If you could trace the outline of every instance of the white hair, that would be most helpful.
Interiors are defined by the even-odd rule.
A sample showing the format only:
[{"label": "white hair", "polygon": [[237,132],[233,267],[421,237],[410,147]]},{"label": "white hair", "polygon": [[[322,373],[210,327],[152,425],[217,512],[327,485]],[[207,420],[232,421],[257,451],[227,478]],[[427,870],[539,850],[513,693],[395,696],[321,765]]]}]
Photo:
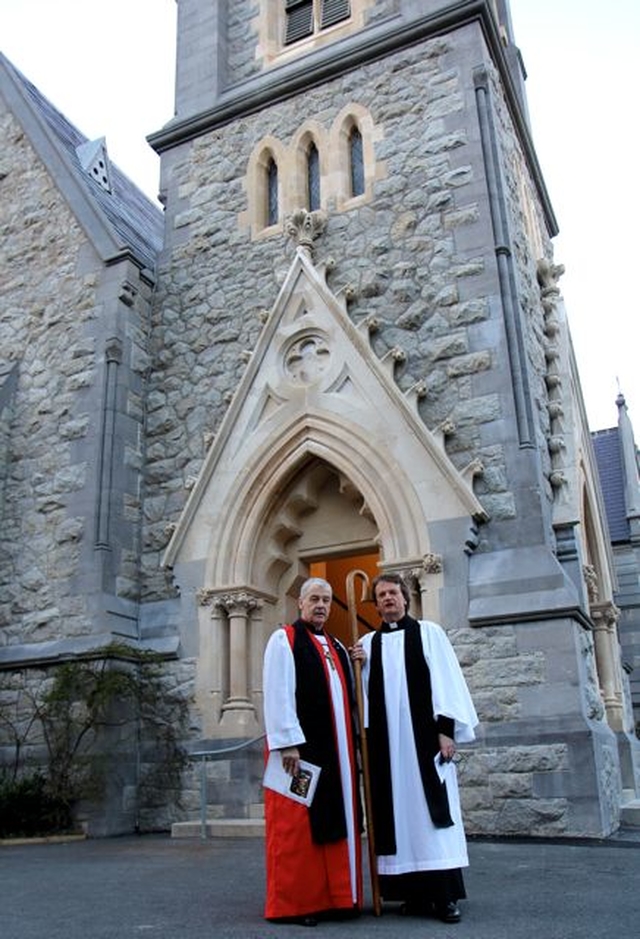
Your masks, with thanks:
[{"label": "white hair", "polygon": [[311,577],[304,581],[300,588],[299,597],[302,598],[312,589],[316,586],[323,590],[327,591],[332,594],[332,589],[330,584],[325,579],[318,577]]}]

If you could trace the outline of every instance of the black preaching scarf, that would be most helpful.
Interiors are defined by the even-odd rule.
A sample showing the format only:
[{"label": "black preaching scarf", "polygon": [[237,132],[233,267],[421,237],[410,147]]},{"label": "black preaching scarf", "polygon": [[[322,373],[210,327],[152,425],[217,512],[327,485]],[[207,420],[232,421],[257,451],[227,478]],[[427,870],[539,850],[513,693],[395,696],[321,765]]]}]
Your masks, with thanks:
[{"label": "black preaching scarf", "polygon": [[[427,804],[433,824],[438,828],[450,827],[454,824],[450,814],[446,784],[440,780],[434,760],[439,748],[438,734],[447,731],[452,735],[451,727],[435,721],[432,706],[432,693],[429,667],[425,659],[422,646],[420,624],[409,616],[404,616],[396,625],[394,630],[403,630],[405,663],[412,725],[417,757]],[[377,855],[393,855],[397,851],[393,810],[390,757],[382,660],[382,633],[392,631],[388,624],[383,623],[380,631],[375,634],[372,641],[368,692],[369,702],[369,726],[367,730],[371,771],[371,791],[375,824],[375,850]]]},{"label": "black preaching scarf", "polygon": [[[339,760],[335,738],[331,699],[323,664],[316,645],[310,635],[310,629],[301,619],[293,624],[294,635],[292,648],[296,673],[296,710],[306,741],[299,746],[301,759],[321,766],[316,793],[309,809],[310,823],[313,841],[317,844],[331,843],[347,838],[347,832]],[[350,671],[348,659],[344,651],[334,638],[325,634],[337,655],[344,673],[347,688],[350,692]]]}]

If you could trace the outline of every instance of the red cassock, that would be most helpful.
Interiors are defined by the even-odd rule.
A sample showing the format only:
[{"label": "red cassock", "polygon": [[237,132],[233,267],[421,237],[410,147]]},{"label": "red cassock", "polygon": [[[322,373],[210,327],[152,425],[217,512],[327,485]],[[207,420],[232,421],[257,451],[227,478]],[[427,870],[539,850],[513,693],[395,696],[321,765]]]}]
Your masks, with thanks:
[{"label": "red cassock", "polygon": [[[352,893],[347,840],[327,845],[314,845],[311,836],[307,808],[269,790],[265,790],[267,890],[265,915],[268,919],[295,917],[331,909],[353,910],[354,904]],[[359,889],[358,906],[363,901]]]},{"label": "red cassock", "polygon": [[[308,808],[269,789],[265,789],[266,858],[267,887],[265,913],[267,919],[291,918],[332,910],[352,911],[362,906],[362,870],[356,787],[358,783],[347,681],[341,662],[325,637],[312,637],[323,668],[333,711],[334,731],[340,762],[348,837],[325,845],[313,842]],[[265,656],[265,719],[269,744],[274,749],[302,744],[305,739],[295,714],[295,692],[296,676],[291,644],[290,626],[276,631],[270,639]]]}]

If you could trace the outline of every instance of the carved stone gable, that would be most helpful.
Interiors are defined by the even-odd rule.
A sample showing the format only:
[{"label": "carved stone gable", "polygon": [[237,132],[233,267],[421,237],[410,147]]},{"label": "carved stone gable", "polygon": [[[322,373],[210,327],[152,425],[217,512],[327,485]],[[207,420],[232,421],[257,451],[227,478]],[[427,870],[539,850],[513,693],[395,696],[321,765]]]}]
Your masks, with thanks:
[{"label": "carved stone gable", "polygon": [[418,560],[431,551],[429,524],[451,518],[480,518],[485,513],[472,491],[469,474],[458,472],[444,452],[442,439],[428,431],[417,411],[417,394],[402,394],[393,377],[395,354],[380,361],[370,346],[368,328],[354,325],[347,314],[344,297],[335,297],[305,250],[299,247],[294,259],[203,466],[166,553],[165,563],[172,566],[184,559],[205,561],[206,585],[247,585],[266,590],[257,572],[252,546],[258,543],[262,521],[296,469],[311,459],[323,461],[358,490],[378,528],[381,550],[386,560]]}]

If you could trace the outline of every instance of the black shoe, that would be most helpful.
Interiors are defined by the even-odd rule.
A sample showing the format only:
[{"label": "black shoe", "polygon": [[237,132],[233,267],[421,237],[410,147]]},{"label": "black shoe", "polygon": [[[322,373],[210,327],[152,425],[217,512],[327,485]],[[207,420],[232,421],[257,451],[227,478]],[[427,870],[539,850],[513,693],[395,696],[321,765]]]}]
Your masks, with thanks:
[{"label": "black shoe", "polygon": [[439,904],[435,906],[435,914],[442,922],[449,923],[458,923],[461,918],[461,913],[455,902],[451,901],[441,905]]},{"label": "black shoe", "polygon": [[314,927],[318,925],[318,921],[315,917],[311,916],[304,916],[299,919],[298,922],[301,925],[307,927]]}]

